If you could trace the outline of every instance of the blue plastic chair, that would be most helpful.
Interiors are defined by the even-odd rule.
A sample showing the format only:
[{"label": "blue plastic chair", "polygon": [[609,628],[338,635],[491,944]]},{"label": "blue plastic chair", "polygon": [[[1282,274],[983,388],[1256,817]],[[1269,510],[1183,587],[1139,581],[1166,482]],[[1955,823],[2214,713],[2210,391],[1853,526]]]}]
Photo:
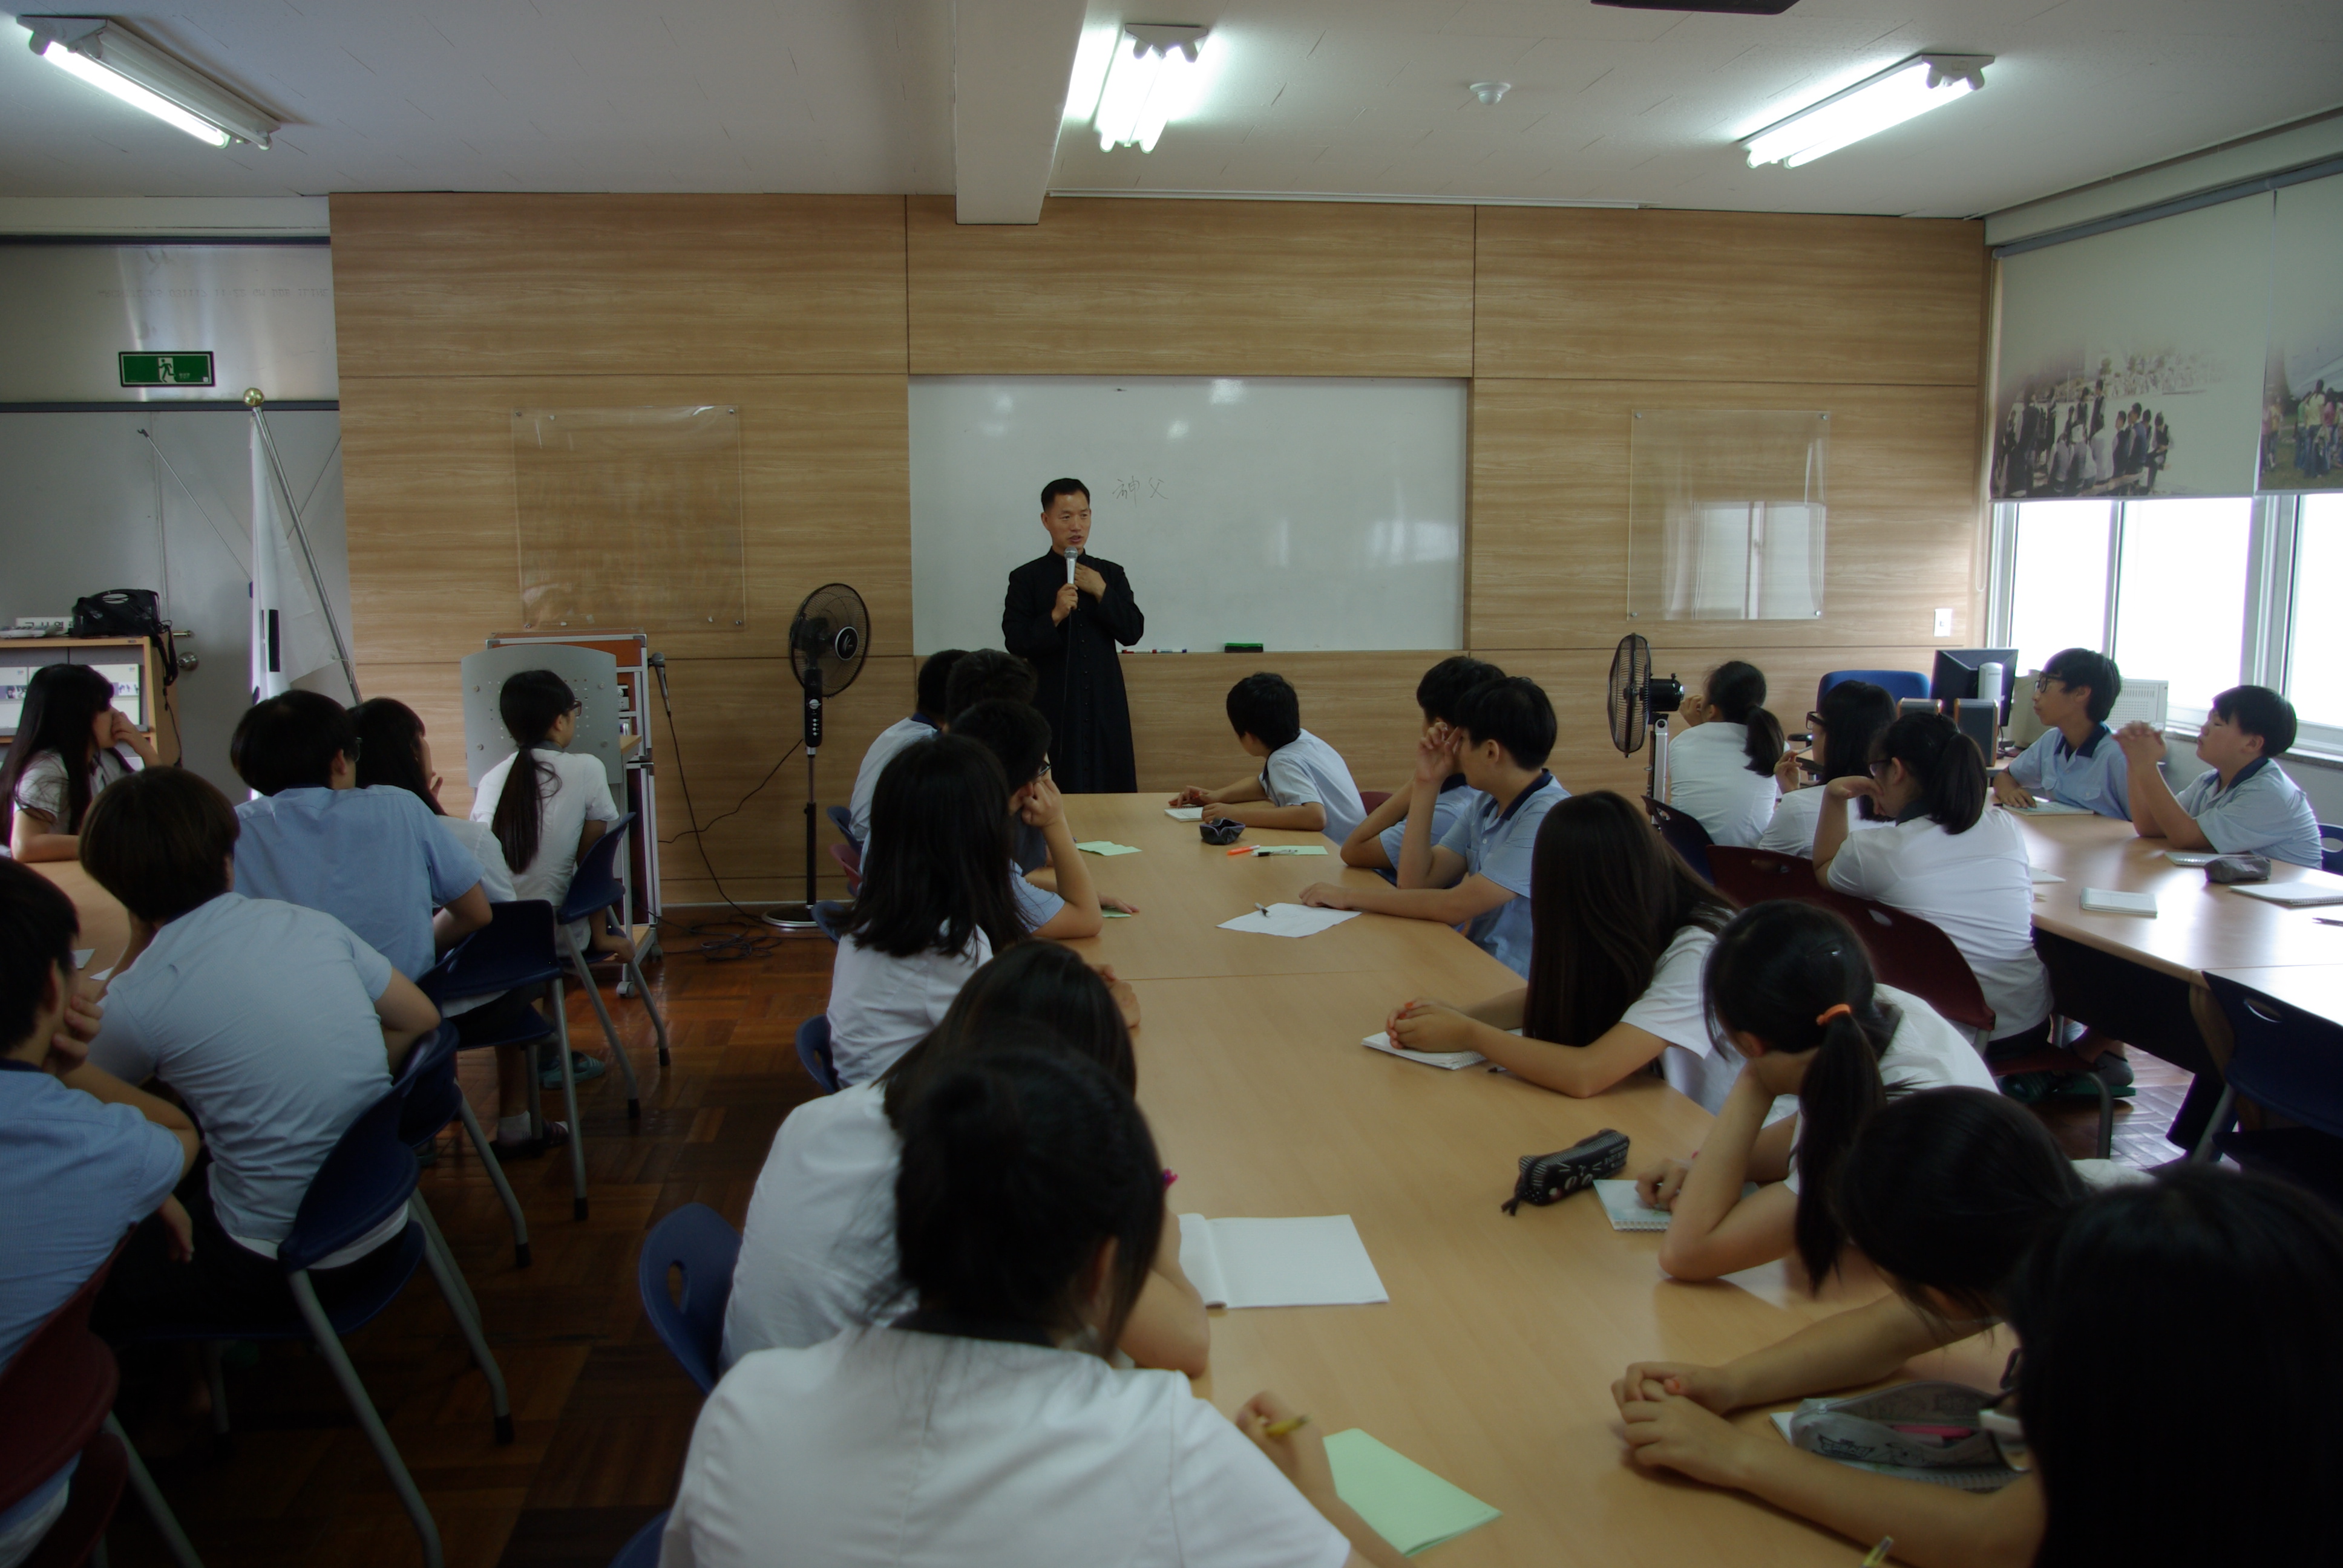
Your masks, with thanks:
[{"label": "blue plastic chair", "polygon": [[[508,1215],[514,1235],[516,1268],[528,1268],[531,1255],[525,1214],[458,1080],[456,1056],[464,1044],[453,1022],[447,1022],[431,1037],[417,1041],[400,1075],[407,1087],[399,1136],[410,1148],[420,1149],[454,1121],[461,1123]],[[419,1213],[432,1227],[442,1251],[447,1251],[427,1206],[418,1203]]]},{"label": "blue plastic chair", "polygon": [[2343,828],[2319,822],[2317,827],[2320,846],[2322,869],[2329,873],[2343,874]]},{"label": "blue plastic chair", "polygon": [[645,1524],[611,1561],[610,1568],[658,1568],[663,1534],[669,1515],[668,1511],[663,1511]]},{"label": "blue plastic chair", "polygon": [[805,1070],[826,1093],[836,1093],[840,1087],[834,1064],[830,1042],[830,1029],[825,1013],[816,1013],[804,1020],[796,1030],[795,1040],[799,1058]]},{"label": "blue plastic chair", "polygon": [[[639,1261],[639,1289],[645,1312],[659,1337],[704,1393],[712,1391],[720,1376],[722,1327],[742,1237],[713,1208],[694,1202],[672,1211],[655,1225],[645,1240]],[[671,1298],[668,1288],[670,1271],[681,1274],[680,1300]]]},{"label": "blue plastic chair", "polygon": [[[2225,1087],[2194,1158],[2208,1161],[2217,1151],[2249,1170],[2261,1171],[2307,1187],[2338,1208],[2343,1208],[2343,1025],[2298,1008],[2216,972],[2207,972],[2207,981],[2233,1033],[2233,1052],[2225,1070]],[[2251,1131],[2234,1127],[2236,1101],[2241,1097],[2298,1125]]]},{"label": "blue plastic chair", "polygon": [[846,844],[859,854],[862,847],[862,840],[854,833],[850,810],[846,807],[832,805],[825,809],[827,817]]},{"label": "blue plastic chair", "polygon": [[[413,1201],[419,1170],[413,1151],[399,1137],[406,1087],[397,1083],[347,1127],[315,1175],[277,1256],[298,1317],[233,1324],[156,1325],[133,1337],[140,1342],[310,1340],[327,1363],[421,1540],[427,1568],[442,1568],[443,1556],[437,1525],[348,1357],[341,1339],[375,1319],[400,1294],[418,1263],[427,1262],[490,1390],[496,1442],[508,1445],[515,1436],[504,1381],[458,1276],[433,1245]],[[410,1217],[402,1235],[382,1245],[392,1251],[367,1288],[327,1311],[317,1295],[308,1272],[318,1261],[350,1244],[403,1211]],[[215,1359],[210,1360],[215,1427],[225,1432],[228,1410]]]},{"label": "blue plastic chair", "polygon": [[1704,827],[1694,817],[1647,796],[1643,798],[1644,805],[1660,834],[1703,880],[1712,879],[1708,851],[1714,842]]},{"label": "blue plastic chair", "polygon": [[[636,1074],[595,980],[586,954],[578,948],[569,928],[575,922],[605,919],[608,910],[619,902],[625,890],[615,871],[615,858],[637,814],[628,812],[615,819],[579,860],[564,905],[556,913],[556,935],[561,950],[592,1003],[607,1040],[628,1081],[628,1117],[639,1118],[639,1088]],[[664,1067],[671,1060],[668,1033],[635,957],[624,960],[625,970],[655,1028],[659,1062]],[[564,1054],[565,1092],[569,1091],[568,1060]]]},{"label": "blue plastic chair", "polygon": [[1928,699],[1930,692],[1929,677],[1919,672],[1886,669],[1846,669],[1831,671],[1823,675],[1818,685],[1815,702],[1818,709],[1825,694],[1835,686],[1848,680],[1864,680],[1882,688],[1896,700]]}]

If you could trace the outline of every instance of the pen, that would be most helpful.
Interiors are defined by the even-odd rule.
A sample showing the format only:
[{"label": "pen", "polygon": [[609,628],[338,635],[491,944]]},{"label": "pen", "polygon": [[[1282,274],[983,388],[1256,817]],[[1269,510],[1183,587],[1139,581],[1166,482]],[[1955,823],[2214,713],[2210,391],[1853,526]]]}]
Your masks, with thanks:
[{"label": "pen", "polygon": [[1268,907],[1256,901],[1252,907],[1266,918],[1270,917],[1272,912]]},{"label": "pen", "polygon": [[1271,1423],[1264,1428],[1264,1435],[1272,1438],[1282,1438],[1309,1423],[1312,1418],[1306,1414],[1301,1414]]},{"label": "pen", "polygon": [[1227,850],[1226,854],[1231,857],[1241,855],[1249,855],[1254,852],[1252,846],[1239,846]]},{"label": "pen", "polygon": [[1861,1568],[1878,1568],[1885,1563],[1894,1544],[1894,1537],[1888,1536],[1883,1538],[1862,1560]]}]

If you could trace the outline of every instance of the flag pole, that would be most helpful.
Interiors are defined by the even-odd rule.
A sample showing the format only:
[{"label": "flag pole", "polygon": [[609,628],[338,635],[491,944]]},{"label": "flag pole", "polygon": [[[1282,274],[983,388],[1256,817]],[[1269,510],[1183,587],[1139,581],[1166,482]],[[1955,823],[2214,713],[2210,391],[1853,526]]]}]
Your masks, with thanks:
[{"label": "flag pole", "polygon": [[337,658],[341,666],[354,703],[363,700],[356,677],[353,661],[335,616],[330,598],[318,571],[297,503],[294,499],[263,411],[265,394],[257,387],[248,387],[243,397],[257,429],[273,474],[287,508],[294,533]]}]

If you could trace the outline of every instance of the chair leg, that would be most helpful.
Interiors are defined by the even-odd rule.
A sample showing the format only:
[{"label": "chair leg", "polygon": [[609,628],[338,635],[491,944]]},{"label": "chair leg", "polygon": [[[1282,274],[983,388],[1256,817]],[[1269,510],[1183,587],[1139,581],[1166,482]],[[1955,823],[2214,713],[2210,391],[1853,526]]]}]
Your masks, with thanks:
[{"label": "chair leg", "polygon": [[425,1568],[445,1568],[440,1537],[431,1514],[321,1306],[306,1271],[297,1271],[288,1275],[288,1284],[317,1349],[329,1364],[357,1420],[377,1454],[417,1533],[423,1548]]},{"label": "chair leg", "polygon": [[[507,1212],[513,1230],[516,1269],[530,1267],[531,1255],[525,1215],[498,1161],[495,1157],[478,1119],[468,1100],[459,1101],[459,1115],[468,1135]],[[532,1084],[536,1076],[533,1060],[529,1069]]]},{"label": "chair leg", "polygon": [[2114,1105],[2112,1091],[2103,1079],[2094,1072],[2087,1074],[2096,1088],[2098,1103],[2097,1142],[2097,1157],[2102,1160],[2111,1159]]},{"label": "chair leg", "polygon": [[2197,1144],[2186,1158],[2188,1163],[2209,1163],[2217,1160],[2216,1145],[2218,1136],[2227,1130],[2235,1115],[2236,1094],[2233,1088],[2225,1083],[2206,1127]]},{"label": "chair leg", "polygon": [[219,1341],[206,1341],[201,1346],[201,1355],[206,1381],[212,1405],[212,1422],[215,1435],[224,1438],[229,1433],[229,1418],[223,1363],[225,1347]]},{"label": "chair leg", "polygon": [[567,927],[558,927],[570,965],[589,999],[608,1044],[627,1081],[628,1096],[627,1109],[629,1120],[639,1120],[640,1113],[639,1084],[630,1060],[592,974],[587,960],[578,948]]},{"label": "chair leg", "polygon": [[122,1445],[126,1457],[128,1483],[179,1568],[202,1568],[202,1563],[116,1418],[109,1412],[104,1426]]},{"label": "chair leg", "polygon": [[573,1219],[583,1221],[588,1216],[587,1180],[583,1151],[582,1124],[578,1115],[570,1041],[568,1028],[563,982],[558,978],[551,981],[552,1004],[557,1028],[557,1045],[564,1098],[569,1130],[569,1146],[573,1176]]},{"label": "chair leg", "polygon": [[422,1223],[426,1235],[426,1259],[489,1388],[496,1442],[508,1445],[516,1440],[506,1384],[499,1367],[485,1338],[477,1301],[420,1195],[410,1200],[410,1210]]},{"label": "chair leg", "polygon": [[668,1033],[663,1019],[653,1002],[647,984],[637,960],[631,957],[626,960],[627,971],[632,979],[644,1008],[653,1022],[658,1040],[658,1061],[663,1067],[670,1064],[670,1051]]}]

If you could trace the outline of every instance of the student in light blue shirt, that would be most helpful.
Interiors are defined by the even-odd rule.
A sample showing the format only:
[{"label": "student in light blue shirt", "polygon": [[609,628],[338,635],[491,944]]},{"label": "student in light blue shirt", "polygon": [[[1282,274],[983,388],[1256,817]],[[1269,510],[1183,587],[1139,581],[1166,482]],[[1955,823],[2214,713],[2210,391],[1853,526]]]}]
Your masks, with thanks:
[{"label": "student in light blue shirt", "polygon": [[2292,705],[2276,691],[2259,686],[2239,686],[2218,693],[2198,737],[2195,754],[2211,767],[2176,796],[2158,768],[2166,748],[2163,737],[2143,722],[2128,723],[2116,737],[2127,760],[2133,822],[2139,836],[2167,838],[2175,849],[2256,853],[2315,869],[2322,863],[2316,815],[2298,785],[2275,763],[2297,737],[2297,716]]},{"label": "student in light blue shirt", "polygon": [[[1473,941],[1526,978],[1532,948],[1531,888],[1534,844],[1547,810],[1569,794],[1544,769],[1558,730],[1553,709],[1544,691],[1526,678],[1510,678],[1482,686],[1468,696],[1459,728],[1438,741],[1429,737],[1420,742],[1396,889],[1321,882],[1304,890],[1300,901],[1319,907],[1366,910],[1460,926]],[[1459,770],[1485,798],[1474,810],[1460,815],[1437,845],[1429,835],[1442,781]]]},{"label": "student in light blue shirt", "polygon": [[240,720],[230,741],[230,759],[240,778],[263,798],[237,806],[236,885],[246,896],[295,903],[332,915],[411,980],[431,968],[437,953],[490,920],[478,859],[439,829],[434,812],[406,789],[356,787],[359,742],[348,710],[322,694],[293,690],[254,706]]},{"label": "student in light blue shirt", "polygon": [[2057,652],[2037,677],[2032,704],[2035,714],[2046,727],[2045,733],[1994,778],[1995,799],[2006,808],[2025,811],[2045,799],[2127,820],[2131,818],[2128,764],[2106,721],[2123,687],[2119,670],[2112,659],[2088,649],[2075,648]]},{"label": "student in light blue shirt", "polygon": [[941,732],[948,717],[948,682],[951,670],[966,654],[955,648],[930,654],[921,665],[916,682],[916,711],[889,727],[873,740],[861,760],[850,795],[850,813],[852,825],[852,846],[859,853],[869,839],[870,805],[880,778],[887,762],[907,746]]},{"label": "student in light blue shirt", "polygon": [[[1457,725],[1463,699],[1473,689],[1504,677],[1501,668],[1461,654],[1440,661],[1420,678],[1415,696],[1422,719],[1420,738],[1444,734]],[[1413,797],[1413,778],[1369,813],[1343,841],[1340,854],[1346,864],[1373,869],[1393,881],[1404,835],[1405,818]],[[1443,837],[1459,816],[1477,807],[1481,798],[1458,771],[1443,780],[1433,819],[1432,835],[1434,843]]]},{"label": "student in light blue shirt", "polygon": [[1348,766],[1335,749],[1301,726],[1298,696],[1284,677],[1263,671],[1242,679],[1231,689],[1226,699],[1227,715],[1242,749],[1264,761],[1260,773],[1215,789],[1189,786],[1169,802],[1174,807],[1197,806],[1214,808],[1212,814],[1255,827],[1321,832],[1341,846],[1363,819],[1366,810]]}]

